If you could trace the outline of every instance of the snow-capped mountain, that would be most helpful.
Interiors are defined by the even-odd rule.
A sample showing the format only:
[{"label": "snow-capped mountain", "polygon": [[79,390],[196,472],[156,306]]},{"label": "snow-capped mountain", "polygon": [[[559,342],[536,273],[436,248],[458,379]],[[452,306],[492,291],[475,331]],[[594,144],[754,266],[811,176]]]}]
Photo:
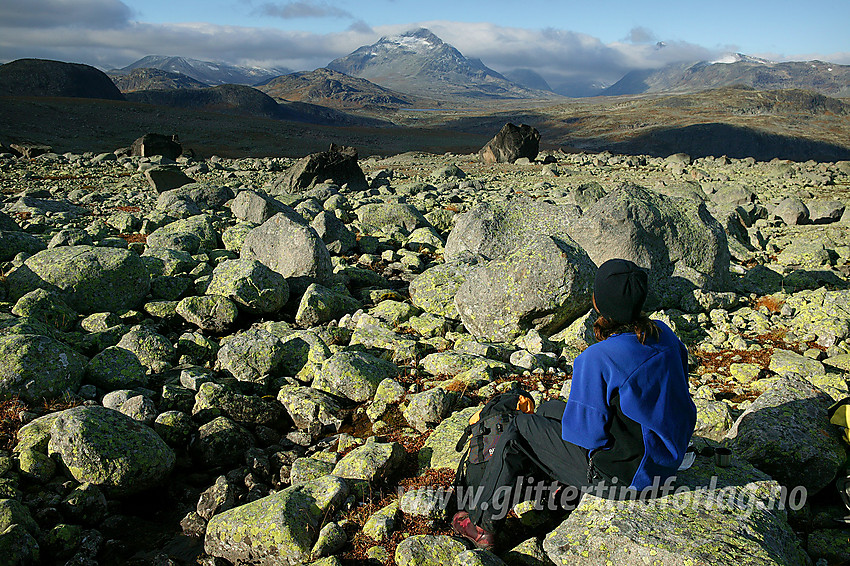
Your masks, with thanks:
[{"label": "snow-capped mountain", "polygon": [[622,79],[605,90],[602,94],[609,95],[673,92],[690,92],[730,86],[743,86],[761,90],[792,89],[807,89],[830,96],[850,97],[850,65],[841,65],[816,61],[773,62],[765,59],[734,53],[712,61],[672,64],[658,70],[642,70],[629,72]]},{"label": "snow-capped mountain", "polygon": [[265,68],[230,65],[225,63],[204,61],[191,58],[149,55],[125,67],[111,71],[110,74],[126,74],[137,68],[154,68],[185,75],[208,85],[233,84],[242,84],[253,85],[292,71],[285,68]]},{"label": "snow-capped mountain", "polygon": [[449,100],[457,98],[470,99],[544,98],[553,94],[527,88],[510,80],[483,64],[480,60],[467,58],[454,47],[444,42],[429,30],[421,28],[394,36],[383,37],[375,44],[361,47],[344,57],[333,60],[326,68],[353,76],[366,79],[381,86],[402,93],[441,100]]}]

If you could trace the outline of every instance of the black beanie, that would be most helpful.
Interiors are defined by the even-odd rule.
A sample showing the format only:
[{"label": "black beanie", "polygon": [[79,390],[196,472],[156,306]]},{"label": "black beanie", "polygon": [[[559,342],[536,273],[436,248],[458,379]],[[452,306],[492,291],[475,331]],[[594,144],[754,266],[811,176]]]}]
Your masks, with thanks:
[{"label": "black beanie", "polygon": [[618,323],[629,323],[638,318],[647,296],[648,277],[646,273],[633,262],[622,259],[610,259],[602,264],[597,271],[594,286],[594,296],[596,307],[600,314],[606,318]]}]

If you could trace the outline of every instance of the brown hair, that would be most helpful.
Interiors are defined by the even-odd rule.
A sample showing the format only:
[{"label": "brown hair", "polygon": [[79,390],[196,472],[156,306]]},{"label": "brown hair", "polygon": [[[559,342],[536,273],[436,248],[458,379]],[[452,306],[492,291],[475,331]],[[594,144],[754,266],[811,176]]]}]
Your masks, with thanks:
[{"label": "brown hair", "polygon": [[626,333],[631,332],[635,334],[641,344],[645,344],[648,336],[656,340],[660,337],[660,331],[657,325],[646,314],[642,313],[637,319],[627,323],[618,323],[599,315],[593,325],[594,334],[597,340],[601,341],[606,339],[615,334]]}]

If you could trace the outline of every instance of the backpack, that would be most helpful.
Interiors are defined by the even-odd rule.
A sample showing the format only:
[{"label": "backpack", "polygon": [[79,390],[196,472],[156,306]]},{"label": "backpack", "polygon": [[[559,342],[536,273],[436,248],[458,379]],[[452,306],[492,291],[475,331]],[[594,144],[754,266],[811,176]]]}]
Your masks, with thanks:
[{"label": "backpack", "polygon": [[[453,484],[453,488],[483,489],[485,493],[492,493],[498,483],[498,477],[516,475],[528,466],[529,462],[521,451],[509,449],[520,439],[514,421],[519,412],[534,413],[534,401],[528,393],[518,389],[493,396],[479,411],[470,417],[469,422],[455,447],[456,451],[463,453],[457,469]],[[462,498],[453,498],[458,505],[458,510],[466,510],[473,516],[477,516],[480,509],[464,508]]]},{"label": "backpack", "polygon": [[[850,443],[850,397],[847,397],[834,404],[829,408],[827,413],[831,423],[842,427],[842,437],[846,442]],[[850,470],[845,468],[844,472],[839,474],[838,480],[836,482],[836,487],[843,502],[850,512]],[[842,523],[850,525],[850,515],[846,515],[843,519],[836,520]]]}]

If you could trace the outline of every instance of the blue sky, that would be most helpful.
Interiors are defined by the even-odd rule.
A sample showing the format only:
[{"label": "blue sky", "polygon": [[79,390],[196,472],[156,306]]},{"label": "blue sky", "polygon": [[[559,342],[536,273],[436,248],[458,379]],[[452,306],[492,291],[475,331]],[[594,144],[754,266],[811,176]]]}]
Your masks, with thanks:
[{"label": "blue sky", "polygon": [[92,64],[105,69],[124,66],[148,54],[175,55],[232,63],[283,67],[294,70],[312,70],[383,36],[425,26],[469,57],[476,57],[498,71],[505,72],[515,68],[532,68],[551,82],[575,80],[613,82],[632,69],[656,68],[671,62],[719,58],[725,52],[741,52],[774,60],[806,60],[816,58],[850,65],[850,0],[742,0],[732,1],[592,0],[555,2],[540,0],[471,2],[467,0],[299,0],[295,1],[245,0],[0,0],[0,62],[31,56]]}]

